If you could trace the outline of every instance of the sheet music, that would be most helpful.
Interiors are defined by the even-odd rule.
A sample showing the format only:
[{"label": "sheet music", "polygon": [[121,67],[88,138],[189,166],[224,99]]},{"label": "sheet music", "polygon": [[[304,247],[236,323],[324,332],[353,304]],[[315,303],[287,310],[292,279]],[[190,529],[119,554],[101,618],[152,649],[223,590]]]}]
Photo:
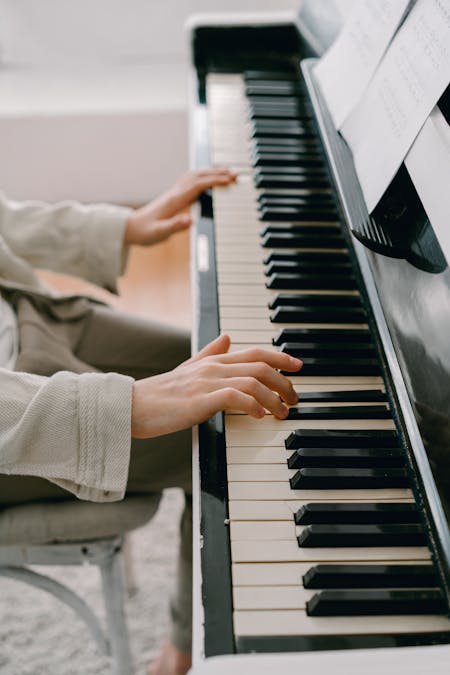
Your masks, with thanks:
[{"label": "sheet music", "polygon": [[450,265],[450,128],[438,107],[435,107],[423,126],[405,159],[405,164],[432,225],[447,261]]},{"label": "sheet music", "polygon": [[416,4],[393,40],[360,102],[344,123],[342,132],[352,150],[356,170],[364,195],[369,213],[373,210],[391,181],[427,117],[450,81],[450,0],[419,0]]},{"label": "sheet music", "polygon": [[318,80],[336,128],[340,128],[345,119],[359,101],[400,22],[409,4],[409,0],[358,0],[352,6],[346,21],[339,35],[315,67],[315,75]]}]

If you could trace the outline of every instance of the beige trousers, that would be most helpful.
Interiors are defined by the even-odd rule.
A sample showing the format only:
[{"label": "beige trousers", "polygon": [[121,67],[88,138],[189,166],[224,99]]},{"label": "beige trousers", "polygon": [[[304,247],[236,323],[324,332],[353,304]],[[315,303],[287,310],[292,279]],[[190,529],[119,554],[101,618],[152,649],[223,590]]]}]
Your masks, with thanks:
[{"label": "beige trousers", "polygon": [[[28,296],[16,295],[10,298],[18,314],[20,335],[20,350],[16,369],[48,376],[60,370],[69,370],[74,372],[113,371],[139,379],[171,370],[191,355],[189,335],[183,331],[133,316],[126,315],[84,298],[50,301]],[[185,493],[185,507],[181,522],[181,541],[178,559],[178,580],[171,600],[172,640],[181,651],[190,651],[191,639],[192,530],[191,511],[191,430],[147,440],[132,440],[127,493],[156,495],[169,487],[181,487]],[[58,500],[74,498],[61,488],[41,478],[0,475],[0,503],[7,504],[39,500],[55,500],[56,508]]]}]

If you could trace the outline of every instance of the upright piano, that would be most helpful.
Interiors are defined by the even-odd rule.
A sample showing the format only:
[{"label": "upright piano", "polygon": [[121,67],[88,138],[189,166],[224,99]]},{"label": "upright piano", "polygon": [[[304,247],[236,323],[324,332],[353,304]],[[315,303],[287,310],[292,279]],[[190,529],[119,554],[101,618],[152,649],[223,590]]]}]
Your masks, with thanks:
[{"label": "upright piano", "polygon": [[[192,88],[191,133],[193,167],[204,168],[212,164],[232,167],[239,175],[235,185],[203,195],[192,242],[195,317],[194,342],[198,350],[222,331],[231,335],[233,351],[254,345],[298,355],[305,363],[299,375],[291,378],[301,398],[284,422],[268,414],[260,421],[238,413],[219,414],[194,432],[194,673],[355,673],[406,672],[414,674],[450,672],[450,274],[447,262],[407,170],[403,164],[372,215],[367,212],[348,147],[334,127],[314,75],[314,64],[339,30],[341,18],[333,2],[304,2],[296,20],[273,17],[216,23],[196,21],[192,28]],[[449,124],[449,90],[438,103]]]}]

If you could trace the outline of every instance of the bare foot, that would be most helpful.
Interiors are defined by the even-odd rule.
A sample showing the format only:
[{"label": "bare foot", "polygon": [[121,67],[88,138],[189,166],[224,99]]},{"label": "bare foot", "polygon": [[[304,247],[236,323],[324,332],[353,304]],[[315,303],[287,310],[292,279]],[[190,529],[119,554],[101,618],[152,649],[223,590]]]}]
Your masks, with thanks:
[{"label": "bare foot", "polygon": [[156,659],[150,667],[148,675],[186,675],[192,665],[191,654],[179,651],[170,641],[166,641],[163,645]]}]

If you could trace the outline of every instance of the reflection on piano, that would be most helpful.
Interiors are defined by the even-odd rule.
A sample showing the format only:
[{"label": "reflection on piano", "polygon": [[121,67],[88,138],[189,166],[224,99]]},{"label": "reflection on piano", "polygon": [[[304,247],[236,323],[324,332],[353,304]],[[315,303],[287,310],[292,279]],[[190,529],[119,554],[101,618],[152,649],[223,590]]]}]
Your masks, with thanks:
[{"label": "reflection on piano", "polygon": [[[312,52],[296,26],[199,27],[194,34],[197,94],[193,113],[196,165],[219,164],[237,169],[238,183],[205,199],[194,242],[197,264],[198,348],[223,330],[231,336],[234,350],[256,345],[288,352],[304,360],[301,375],[291,378],[301,398],[286,420],[254,420],[240,413],[221,415],[199,428],[198,536],[202,544],[197,553],[194,659],[230,654],[294,652],[450,644],[449,591],[450,536],[445,515],[448,502],[448,477],[439,482],[439,471],[448,470],[450,451],[449,438],[431,440],[430,427],[420,435],[411,405],[416,405],[418,421],[439,415],[443,429],[449,422],[450,362],[430,352],[435,381],[425,387],[427,362],[413,359],[408,339],[430,334],[431,326],[401,325],[401,316],[418,316],[421,311],[395,304],[406,299],[402,270],[413,305],[415,288],[429,287],[431,274],[365,250],[350,234],[362,220],[370,225],[346,148],[331,126],[312,75],[310,58],[300,68],[299,61]],[[439,274],[450,299],[448,268]],[[385,281],[395,278],[396,288]]]}]

